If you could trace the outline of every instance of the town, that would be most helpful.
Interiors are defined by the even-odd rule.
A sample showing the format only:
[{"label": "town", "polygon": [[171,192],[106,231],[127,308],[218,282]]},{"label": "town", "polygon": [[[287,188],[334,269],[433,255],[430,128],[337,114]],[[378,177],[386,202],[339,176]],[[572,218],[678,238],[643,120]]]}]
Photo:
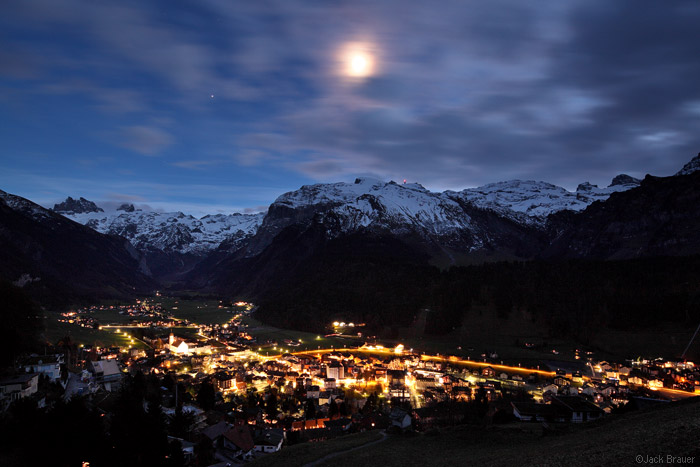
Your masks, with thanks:
[{"label": "town", "polygon": [[[59,400],[81,399],[113,424],[119,419],[115,411],[125,393],[141,394],[142,411],[163,410],[171,457],[180,459],[180,465],[226,465],[250,461],[299,443],[322,441],[358,432],[409,433],[466,423],[541,423],[552,426],[593,421],[627,411],[700,394],[700,370],[692,362],[642,358],[620,362],[598,360],[593,353],[577,349],[572,360],[547,360],[533,366],[500,359],[496,351],[485,351],[479,359],[427,353],[363,336],[363,323],[332,322],[328,326],[329,333],[307,340],[290,337],[276,340],[265,334],[265,327],[251,317],[255,305],[246,302],[189,304],[190,317],[181,317],[182,300],[164,298],[159,295],[128,305],[103,305],[62,312],[55,320],[74,329],[89,329],[113,338],[101,346],[65,337],[44,353],[20,357],[12,373],[0,379],[0,409],[6,413],[14,403],[30,400],[39,408],[49,408]],[[218,320],[197,319],[215,313]]]}]

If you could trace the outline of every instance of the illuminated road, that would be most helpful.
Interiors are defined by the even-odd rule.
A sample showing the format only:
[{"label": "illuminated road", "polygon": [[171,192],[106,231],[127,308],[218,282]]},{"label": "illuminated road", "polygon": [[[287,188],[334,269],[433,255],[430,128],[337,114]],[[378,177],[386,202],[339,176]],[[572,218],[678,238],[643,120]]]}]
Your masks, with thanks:
[{"label": "illuminated road", "polygon": [[[504,365],[470,360],[466,360],[453,357],[447,357],[425,355],[421,355],[421,359],[427,361],[433,361],[461,365],[471,367],[476,369],[479,368],[491,367],[495,370],[510,373],[516,373],[524,375],[528,375],[533,373],[544,376],[553,378],[556,374],[555,372],[529,368]],[[387,356],[393,355],[398,357],[403,354],[396,354],[393,350],[369,349],[358,348],[356,349],[324,349],[294,352],[294,355],[320,355],[333,352],[346,352],[372,354]]]},{"label": "illuminated road", "polygon": [[657,389],[653,389],[653,391],[658,393],[667,398],[673,400],[679,400],[688,398],[698,396],[698,394],[690,392],[685,391],[666,388],[659,388]]}]

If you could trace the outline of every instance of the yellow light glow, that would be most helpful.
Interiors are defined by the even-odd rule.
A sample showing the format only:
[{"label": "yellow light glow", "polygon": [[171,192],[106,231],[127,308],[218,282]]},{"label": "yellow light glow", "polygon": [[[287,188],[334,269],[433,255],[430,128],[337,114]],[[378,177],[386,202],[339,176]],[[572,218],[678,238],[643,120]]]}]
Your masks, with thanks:
[{"label": "yellow light glow", "polygon": [[364,76],[368,75],[370,71],[371,63],[370,58],[364,54],[358,53],[353,55],[350,61],[350,67],[349,71],[352,76]]},{"label": "yellow light glow", "polygon": [[376,74],[376,59],[373,51],[373,47],[366,43],[349,43],[344,46],[341,53],[342,72],[347,76],[354,78],[365,78]]}]

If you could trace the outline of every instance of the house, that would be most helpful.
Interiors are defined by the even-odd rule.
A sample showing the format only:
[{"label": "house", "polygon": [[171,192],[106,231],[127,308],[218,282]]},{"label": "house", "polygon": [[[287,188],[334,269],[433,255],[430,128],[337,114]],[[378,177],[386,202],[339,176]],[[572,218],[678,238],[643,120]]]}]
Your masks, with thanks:
[{"label": "house", "polygon": [[250,430],[247,424],[241,423],[234,425],[222,421],[202,430],[202,436],[210,439],[215,450],[215,455],[217,459],[224,461],[230,461],[236,459],[247,459],[251,457],[255,446]]},{"label": "house", "polygon": [[235,379],[233,375],[228,374],[224,372],[218,372],[213,376],[212,381],[216,390],[219,391],[225,391],[234,388],[235,384]]},{"label": "house", "polygon": [[122,376],[117,360],[113,359],[106,360],[90,361],[88,364],[88,369],[95,379],[95,382],[104,386],[105,390],[110,391],[115,391],[120,387]]},{"label": "house", "polygon": [[177,438],[172,436],[167,437],[169,444],[175,441],[177,441],[181,444],[183,456],[187,465],[194,459],[194,447],[195,447],[194,443],[185,440],[181,438]]},{"label": "house", "polygon": [[530,402],[510,402],[513,409],[513,414],[519,421],[537,421],[564,422],[568,420],[568,412],[562,407],[551,404],[545,404]]},{"label": "house", "polygon": [[258,430],[255,435],[254,440],[255,445],[254,446],[255,451],[268,453],[271,452],[276,452],[281,449],[285,436],[285,431],[278,429],[269,429],[265,430]]},{"label": "house", "polygon": [[16,376],[7,377],[0,380],[0,409],[5,409],[11,403],[15,401],[32,395],[38,392],[39,373],[34,373],[32,374],[24,374]]},{"label": "house", "polygon": [[495,371],[492,367],[488,366],[481,370],[481,375],[488,378],[492,378],[495,377],[496,372]]},{"label": "house", "polygon": [[564,376],[556,376],[553,381],[555,385],[560,386],[558,387],[568,386],[572,383],[570,380]]},{"label": "house", "polygon": [[306,397],[309,399],[318,399],[320,396],[320,390],[319,386],[316,385],[312,385],[314,386],[309,387],[306,392]]},{"label": "house", "polygon": [[49,356],[46,355],[42,356],[33,356],[24,361],[23,366],[26,373],[40,373],[46,375],[52,383],[53,382],[58,381],[61,376],[60,364],[62,363],[63,357],[62,355],[53,355]]},{"label": "house", "polygon": [[406,372],[403,370],[387,370],[387,382],[391,385],[404,385],[406,380]]},{"label": "house", "polygon": [[335,389],[336,387],[336,380],[333,378],[325,378],[324,381],[324,387],[326,390],[331,389]]},{"label": "house", "polygon": [[352,425],[352,419],[344,417],[333,420],[329,420],[325,422],[325,427],[330,429],[332,433],[340,434],[344,434],[348,432]]},{"label": "house", "polygon": [[435,386],[435,378],[430,376],[416,376],[415,381],[415,386],[416,390],[421,392],[426,390],[427,388]]},{"label": "house", "polygon": [[225,457],[231,458],[246,459],[250,458],[255,447],[251,432],[247,424],[238,424],[227,430],[223,435],[223,447]]},{"label": "house", "polygon": [[391,426],[396,428],[403,432],[411,428],[411,416],[404,410],[398,407],[394,407],[391,412],[389,416],[391,422]]},{"label": "house", "polygon": [[570,414],[570,421],[577,423],[596,420],[602,417],[604,412],[599,407],[579,396],[552,396],[552,404],[555,405],[555,404],[568,410]]}]

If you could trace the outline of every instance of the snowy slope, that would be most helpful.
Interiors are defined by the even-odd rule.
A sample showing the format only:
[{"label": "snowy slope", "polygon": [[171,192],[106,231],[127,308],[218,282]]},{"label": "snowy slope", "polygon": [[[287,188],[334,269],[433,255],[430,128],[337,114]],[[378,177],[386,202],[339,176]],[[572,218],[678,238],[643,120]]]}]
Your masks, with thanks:
[{"label": "snowy slope", "polygon": [[[439,243],[457,242],[473,250],[490,243],[494,236],[493,227],[473,219],[474,209],[487,210],[526,227],[544,227],[548,215],[561,210],[581,211],[595,201],[607,199],[612,192],[628,190],[638,185],[639,181],[627,176],[617,176],[609,187],[603,188],[584,183],[574,193],[545,182],[513,180],[460,191],[431,192],[419,184],[401,184],[360,177],[353,183],[338,183],[307,185],[279,196],[271,206],[268,214],[253,214],[209,215],[199,219],[181,212],[163,213],[134,210],[133,206],[125,205],[114,211],[75,212],[74,207],[63,215],[103,233],[120,235],[130,240],[137,248],[203,255],[215,249],[224,241],[235,247],[260,232],[247,253],[255,255],[265,248],[279,231],[292,224],[307,224],[315,220],[326,225],[330,237],[363,229],[383,229],[397,234],[416,233],[425,238],[439,239]],[[81,199],[81,203],[86,205],[91,202]]]},{"label": "snowy slope", "polygon": [[683,167],[680,171],[675,174],[676,176],[687,175],[700,170],[700,153],[695,157]]},{"label": "snowy slope", "polygon": [[616,180],[622,178],[621,183],[614,183],[604,189],[588,183],[580,184],[575,192],[571,192],[561,187],[544,182],[515,180],[490,184],[480,187],[467,189],[460,192],[450,192],[451,196],[463,199],[480,208],[491,210],[520,223],[535,225],[544,225],[548,216],[553,213],[564,210],[579,211],[583,210],[595,201],[605,201],[613,192],[626,191],[639,185],[639,181],[630,177],[624,178],[617,176]]},{"label": "snowy slope", "polygon": [[40,221],[47,220],[52,218],[52,212],[24,198],[0,190],[0,200],[12,209],[28,215],[35,220]]},{"label": "snowy slope", "polygon": [[281,195],[271,206],[271,210],[281,207],[300,209],[313,206],[317,212],[333,211],[341,222],[342,231],[348,231],[379,224],[392,230],[400,230],[408,226],[415,226],[435,234],[443,234],[456,229],[470,228],[472,222],[457,202],[442,194],[430,192],[418,184],[409,184],[399,185],[393,182],[387,182],[366,178],[359,178],[353,183],[342,183],[307,185],[298,190]]},{"label": "snowy slope", "polygon": [[356,180],[354,184],[344,183],[322,184],[304,186],[297,191],[286,193],[278,198],[273,205],[299,209],[305,206],[316,206],[334,210],[345,219],[344,229],[348,230],[380,223],[396,228],[402,225],[412,225],[438,235],[456,229],[474,228],[474,223],[461,205],[465,202],[477,208],[489,210],[524,225],[543,225],[548,215],[563,210],[581,211],[595,201],[607,200],[611,193],[628,190],[639,185],[639,181],[625,176],[618,176],[610,187],[602,188],[587,183],[581,184],[574,193],[561,187],[544,182],[515,180],[490,184],[457,192],[449,191],[438,193],[431,192],[418,184],[399,184],[363,178]]},{"label": "snowy slope", "polygon": [[203,255],[219,246],[222,241],[232,239],[242,240],[255,233],[265,214],[225,214],[208,215],[199,219],[181,212],[164,213],[160,212],[128,211],[123,209],[110,212],[94,212],[63,214],[69,218],[103,233],[120,235],[130,240],[133,245],[140,249],[156,249],[168,252],[189,253],[197,255]]}]

